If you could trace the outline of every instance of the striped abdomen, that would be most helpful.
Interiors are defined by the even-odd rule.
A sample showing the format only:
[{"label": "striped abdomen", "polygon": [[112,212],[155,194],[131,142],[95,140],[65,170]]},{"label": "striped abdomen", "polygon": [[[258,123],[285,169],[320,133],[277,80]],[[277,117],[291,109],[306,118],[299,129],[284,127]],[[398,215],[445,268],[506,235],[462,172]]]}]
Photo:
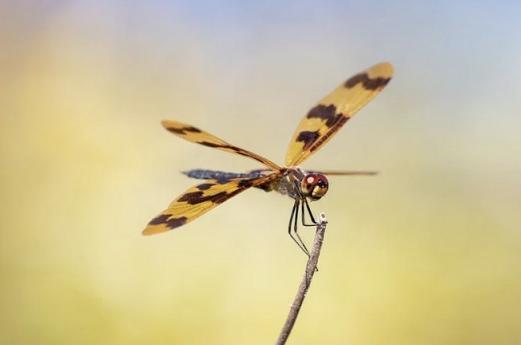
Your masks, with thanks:
[{"label": "striped abdomen", "polygon": [[191,178],[200,179],[206,180],[213,179],[221,181],[226,181],[231,179],[242,178],[255,178],[263,176],[269,170],[265,169],[253,170],[249,172],[245,173],[226,172],[220,171],[201,169],[193,169],[182,173]]}]

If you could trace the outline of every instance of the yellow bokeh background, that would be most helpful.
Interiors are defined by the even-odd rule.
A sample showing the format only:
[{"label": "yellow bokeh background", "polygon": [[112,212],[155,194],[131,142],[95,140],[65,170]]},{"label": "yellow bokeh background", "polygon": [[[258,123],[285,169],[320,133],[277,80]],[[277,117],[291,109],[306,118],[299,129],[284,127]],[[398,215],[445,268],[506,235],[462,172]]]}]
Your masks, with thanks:
[{"label": "yellow bokeh background", "polygon": [[259,167],[252,161],[178,140],[158,124],[163,117],[190,123],[281,163],[289,140],[299,120],[316,101],[349,76],[379,61],[393,62],[396,75],[387,88],[304,167],[331,169],[376,169],[382,173],[376,177],[331,178],[329,195],[312,205],[315,212],[325,212],[329,221],[320,267],[288,344],[515,344],[521,342],[521,135],[521,47],[520,3],[476,1],[425,3],[400,0],[392,2],[292,2],[166,2],[8,1],[0,4],[0,141],[1,147],[0,344],[273,344],[285,318],[303,271],[305,258],[285,233],[292,200],[255,190],[240,195],[196,221],[171,233],[149,237],[140,236],[145,224],[193,182],[178,172],[192,168],[212,168],[239,172]]}]

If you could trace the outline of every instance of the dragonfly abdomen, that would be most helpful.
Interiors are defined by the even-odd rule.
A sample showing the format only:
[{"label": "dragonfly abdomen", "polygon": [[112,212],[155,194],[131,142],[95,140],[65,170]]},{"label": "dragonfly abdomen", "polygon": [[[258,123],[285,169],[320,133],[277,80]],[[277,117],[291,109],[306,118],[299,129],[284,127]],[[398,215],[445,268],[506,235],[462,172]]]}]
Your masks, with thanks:
[{"label": "dragonfly abdomen", "polygon": [[266,170],[262,169],[258,170],[253,170],[249,172],[245,173],[226,172],[213,170],[201,169],[193,169],[182,173],[191,178],[207,180],[211,179],[222,180],[227,180],[241,178],[257,178],[263,175]]}]

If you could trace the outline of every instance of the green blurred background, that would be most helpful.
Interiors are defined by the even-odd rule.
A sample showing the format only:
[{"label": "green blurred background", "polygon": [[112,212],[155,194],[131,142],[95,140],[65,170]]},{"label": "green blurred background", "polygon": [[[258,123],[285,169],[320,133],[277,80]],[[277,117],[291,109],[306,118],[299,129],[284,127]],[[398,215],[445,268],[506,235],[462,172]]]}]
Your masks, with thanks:
[{"label": "green blurred background", "polygon": [[349,76],[379,61],[393,62],[396,76],[386,90],[318,154],[305,163],[305,167],[336,169],[376,169],[382,172],[378,177],[332,178],[328,196],[313,205],[315,212],[325,211],[329,221],[320,267],[289,344],[521,344],[521,74],[521,4],[517,1],[321,1],[196,2],[8,1],[0,2],[0,141],[1,145],[0,344],[270,344],[275,340],[300,280],[305,258],[285,233],[291,205],[289,199],[255,190],[240,195],[200,219],[172,233],[142,238],[144,225],[193,182],[178,172],[197,167],[241,171],[259,167],[252,161],[184,142],[163,130],[158,121],[169,118],[191,123],[281,163],[289,140],[299,120],[316,101]]}]

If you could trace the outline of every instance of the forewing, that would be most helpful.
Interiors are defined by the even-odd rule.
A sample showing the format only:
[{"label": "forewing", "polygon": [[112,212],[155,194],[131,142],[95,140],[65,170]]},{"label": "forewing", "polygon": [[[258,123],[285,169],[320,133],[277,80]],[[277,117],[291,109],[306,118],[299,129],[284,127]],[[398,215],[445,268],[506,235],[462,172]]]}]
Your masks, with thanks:
[{"label": "forewing", "polygon": [[170,120],[164,120],[160,123],[170,132],[188,141],[230,152],[251,158],[275,170],[281,169],[278,165],[268,159],[249,151],[228,143],[225,141],[211,134],[193,126],[179,122]]},{"label": "forewing", "polygon": [[170,206],[159,215],[150,221],[148,225],[143,232],[144,235],[150,235],[163,232],[177,228],[189,222],[234,196],[247,189],[270,181],[278,177],[280,173],[274,172],[267,175],[254,178],[241,178],[223,181],[209,180],[190,188],[170,204]]},{"label": "forewing", "polygon": [[387,84],[390,80],[393,74],[393,68],[391,64],[387,63],[380,63],[354,76],[349,79],[320,101],[318,105],[311,109],[298,126],[290,142],[286,157],[286,166],[292,166],[298,165],[310,155],[321,147],[359,110],[380,92]]}]

